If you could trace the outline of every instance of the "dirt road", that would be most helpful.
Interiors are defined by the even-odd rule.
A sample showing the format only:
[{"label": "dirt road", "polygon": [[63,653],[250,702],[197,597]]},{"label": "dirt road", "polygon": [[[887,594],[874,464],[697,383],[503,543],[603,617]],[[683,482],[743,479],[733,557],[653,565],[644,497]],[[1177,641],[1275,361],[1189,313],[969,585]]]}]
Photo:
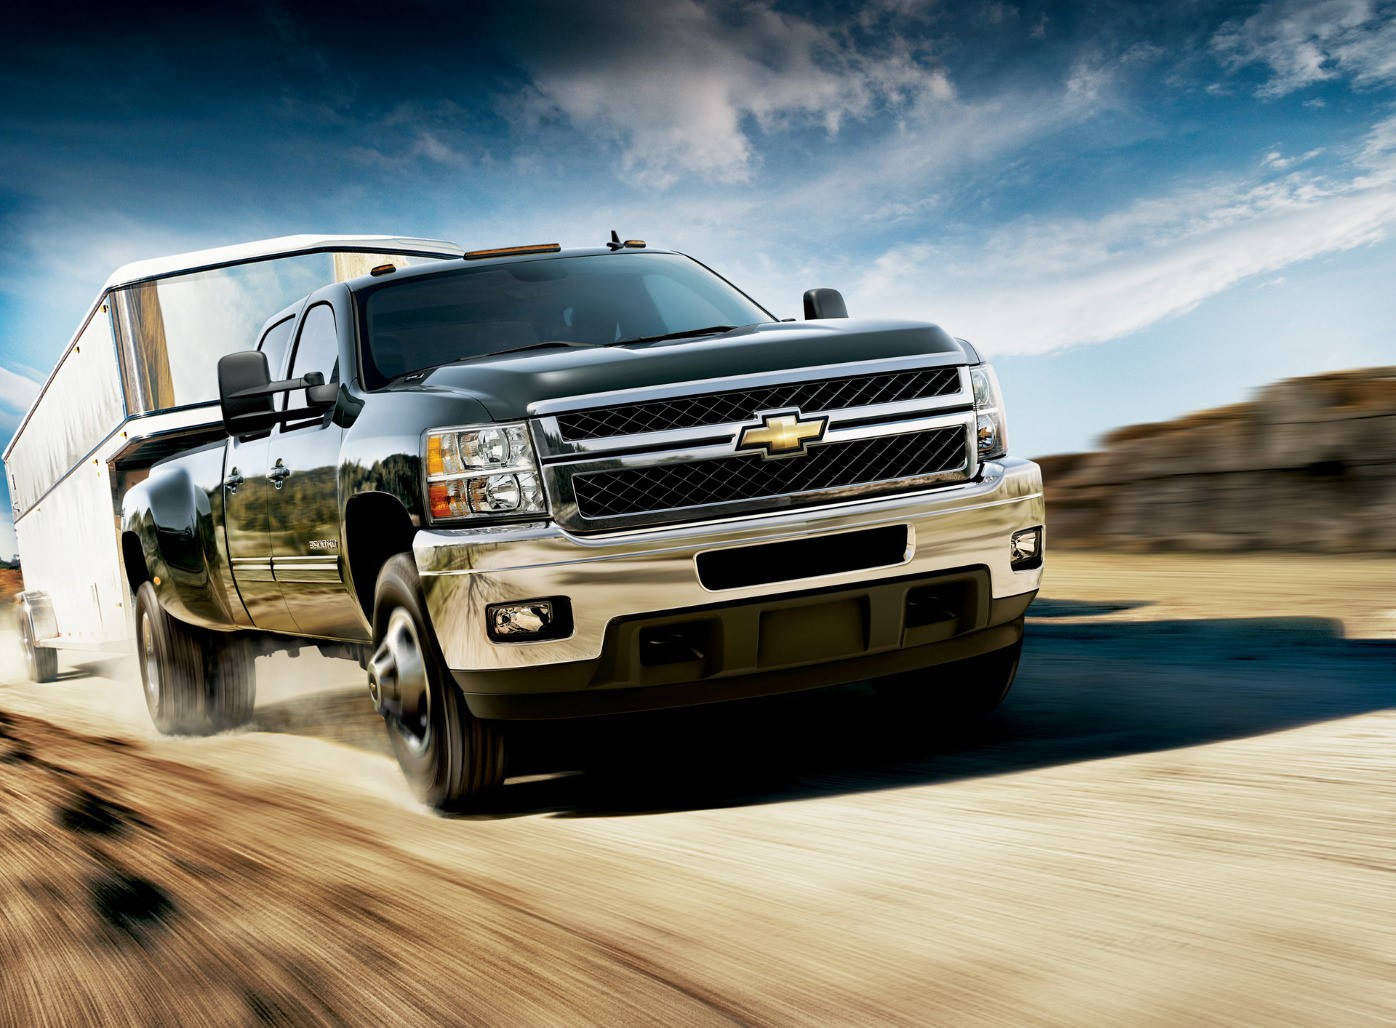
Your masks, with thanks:
[{"label": "dirt road", "polygon": [[256,730],[203,741],[155,738],[127,664],[66,660],[59,683],[29,685],[7,639],[0,669],[0,1024],[473,1022],[1113,1024],[1372,1024],[1396,1019],[1396,560],[1155,558],[1056,554],[1030,625],[1026,664],[1008,704],[973,736],[939,741],[927,726],[899,722],[862,686],[723,708],[602,723],[522,738],[520,767],[489,812],[448,820],[420,809],[405,795],[353,666],[311,658],[263,660]]}]

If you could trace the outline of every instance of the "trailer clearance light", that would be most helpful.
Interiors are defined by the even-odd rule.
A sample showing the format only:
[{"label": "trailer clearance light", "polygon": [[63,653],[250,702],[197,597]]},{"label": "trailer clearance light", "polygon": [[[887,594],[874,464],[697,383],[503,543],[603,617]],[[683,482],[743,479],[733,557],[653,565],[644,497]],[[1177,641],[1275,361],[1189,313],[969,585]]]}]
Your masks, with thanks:
[{"label": "trailer clearance light", "polygon": [[1006,456],[1006,419],[1002,397],[997,377],[991,365],[985,363],[970,368],[976,414],[976,430],[978,457],[981,461]]},{"label": "trailer clearance light", "polygon": [[562,251],[559,243],[549,243],[545,244],[534,244],[486,249],[463,253],[463,260],[475,260],[488,258],[547,253],[556,253]]},{"label": "trailer clearance light", "polygon": [[433,521],[464,519],[480,517],[548,514],[546,499],[526,426],[520,423],[431,431],[425,439],[424,460],[427,476],[428,510]]}]

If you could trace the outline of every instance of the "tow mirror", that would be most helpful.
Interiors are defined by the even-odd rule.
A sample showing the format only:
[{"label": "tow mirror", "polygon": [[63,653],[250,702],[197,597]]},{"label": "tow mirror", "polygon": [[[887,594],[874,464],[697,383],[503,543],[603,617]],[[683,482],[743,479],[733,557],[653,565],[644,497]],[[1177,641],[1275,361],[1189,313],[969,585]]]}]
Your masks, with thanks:
[{"label": "tow mirror", "polygon": [[[246,435],[267,430],[277,423],[317,415],[335,404],[338,396],[338,384],[326,384],[322,372],[312,372],[295,379],[271,381],[266,356],[258,351],[243,351],[221,357],[218,364],[220,404],[225,429],[229,435]],[[306,409],[276,411],[274,399],[275,395],[304,389],[306,394]]]},{"label": "tow mirror", "polygon": [[273,393],[265,390],[271,383],[266,355],[259,351],[243,351],[222,356],[217,365],[221,412],[225,428],[230,435],[249,430],[239,426],[274,412]]},{"label": "tow mirror", "polygon": [[840,292],[831,288],[818,288],[805,291],[803,299],[805,320],[837,318],[847,318],[848,314],[845,302]]}]

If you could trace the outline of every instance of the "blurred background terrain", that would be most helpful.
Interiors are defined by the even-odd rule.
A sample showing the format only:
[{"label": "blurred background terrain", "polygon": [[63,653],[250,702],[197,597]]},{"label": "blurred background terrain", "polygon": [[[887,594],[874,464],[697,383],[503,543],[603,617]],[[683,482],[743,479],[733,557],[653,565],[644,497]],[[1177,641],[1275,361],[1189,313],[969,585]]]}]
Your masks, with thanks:
[{"label": "blurred background terrain", "polygon": [[1219,552],[1255,551],[1396,553],[1396,367],[1380,367],[1289,379],[1264,387],[1249,401],[1154,424],[1131,425],[1107,433],[1098,452],[1058,455],[1041,459],[1049,504],[1051,537],[1056,546]]}]

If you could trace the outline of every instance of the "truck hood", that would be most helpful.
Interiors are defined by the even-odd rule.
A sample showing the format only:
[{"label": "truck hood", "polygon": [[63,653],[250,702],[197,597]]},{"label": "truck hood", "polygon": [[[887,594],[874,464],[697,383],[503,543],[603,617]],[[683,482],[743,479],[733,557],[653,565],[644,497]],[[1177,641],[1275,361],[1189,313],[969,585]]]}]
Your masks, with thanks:
[{"label": "truck hood", "polygon": [[438,367],[419,380],[395,383],[390,390],[448,392],[478,400],[495,421],[527,418],[530,403],[621,390],[695,381],[695,391],[701,391],[700,380],[918,355],[949,364],[976,363],[979,357],[968,343],[954,338],[936,325],[916,322],[861,319],[842,319],[811,322],[769,323],[745,327],[719,336],[597,347],[548,348],[477,358]]}]

